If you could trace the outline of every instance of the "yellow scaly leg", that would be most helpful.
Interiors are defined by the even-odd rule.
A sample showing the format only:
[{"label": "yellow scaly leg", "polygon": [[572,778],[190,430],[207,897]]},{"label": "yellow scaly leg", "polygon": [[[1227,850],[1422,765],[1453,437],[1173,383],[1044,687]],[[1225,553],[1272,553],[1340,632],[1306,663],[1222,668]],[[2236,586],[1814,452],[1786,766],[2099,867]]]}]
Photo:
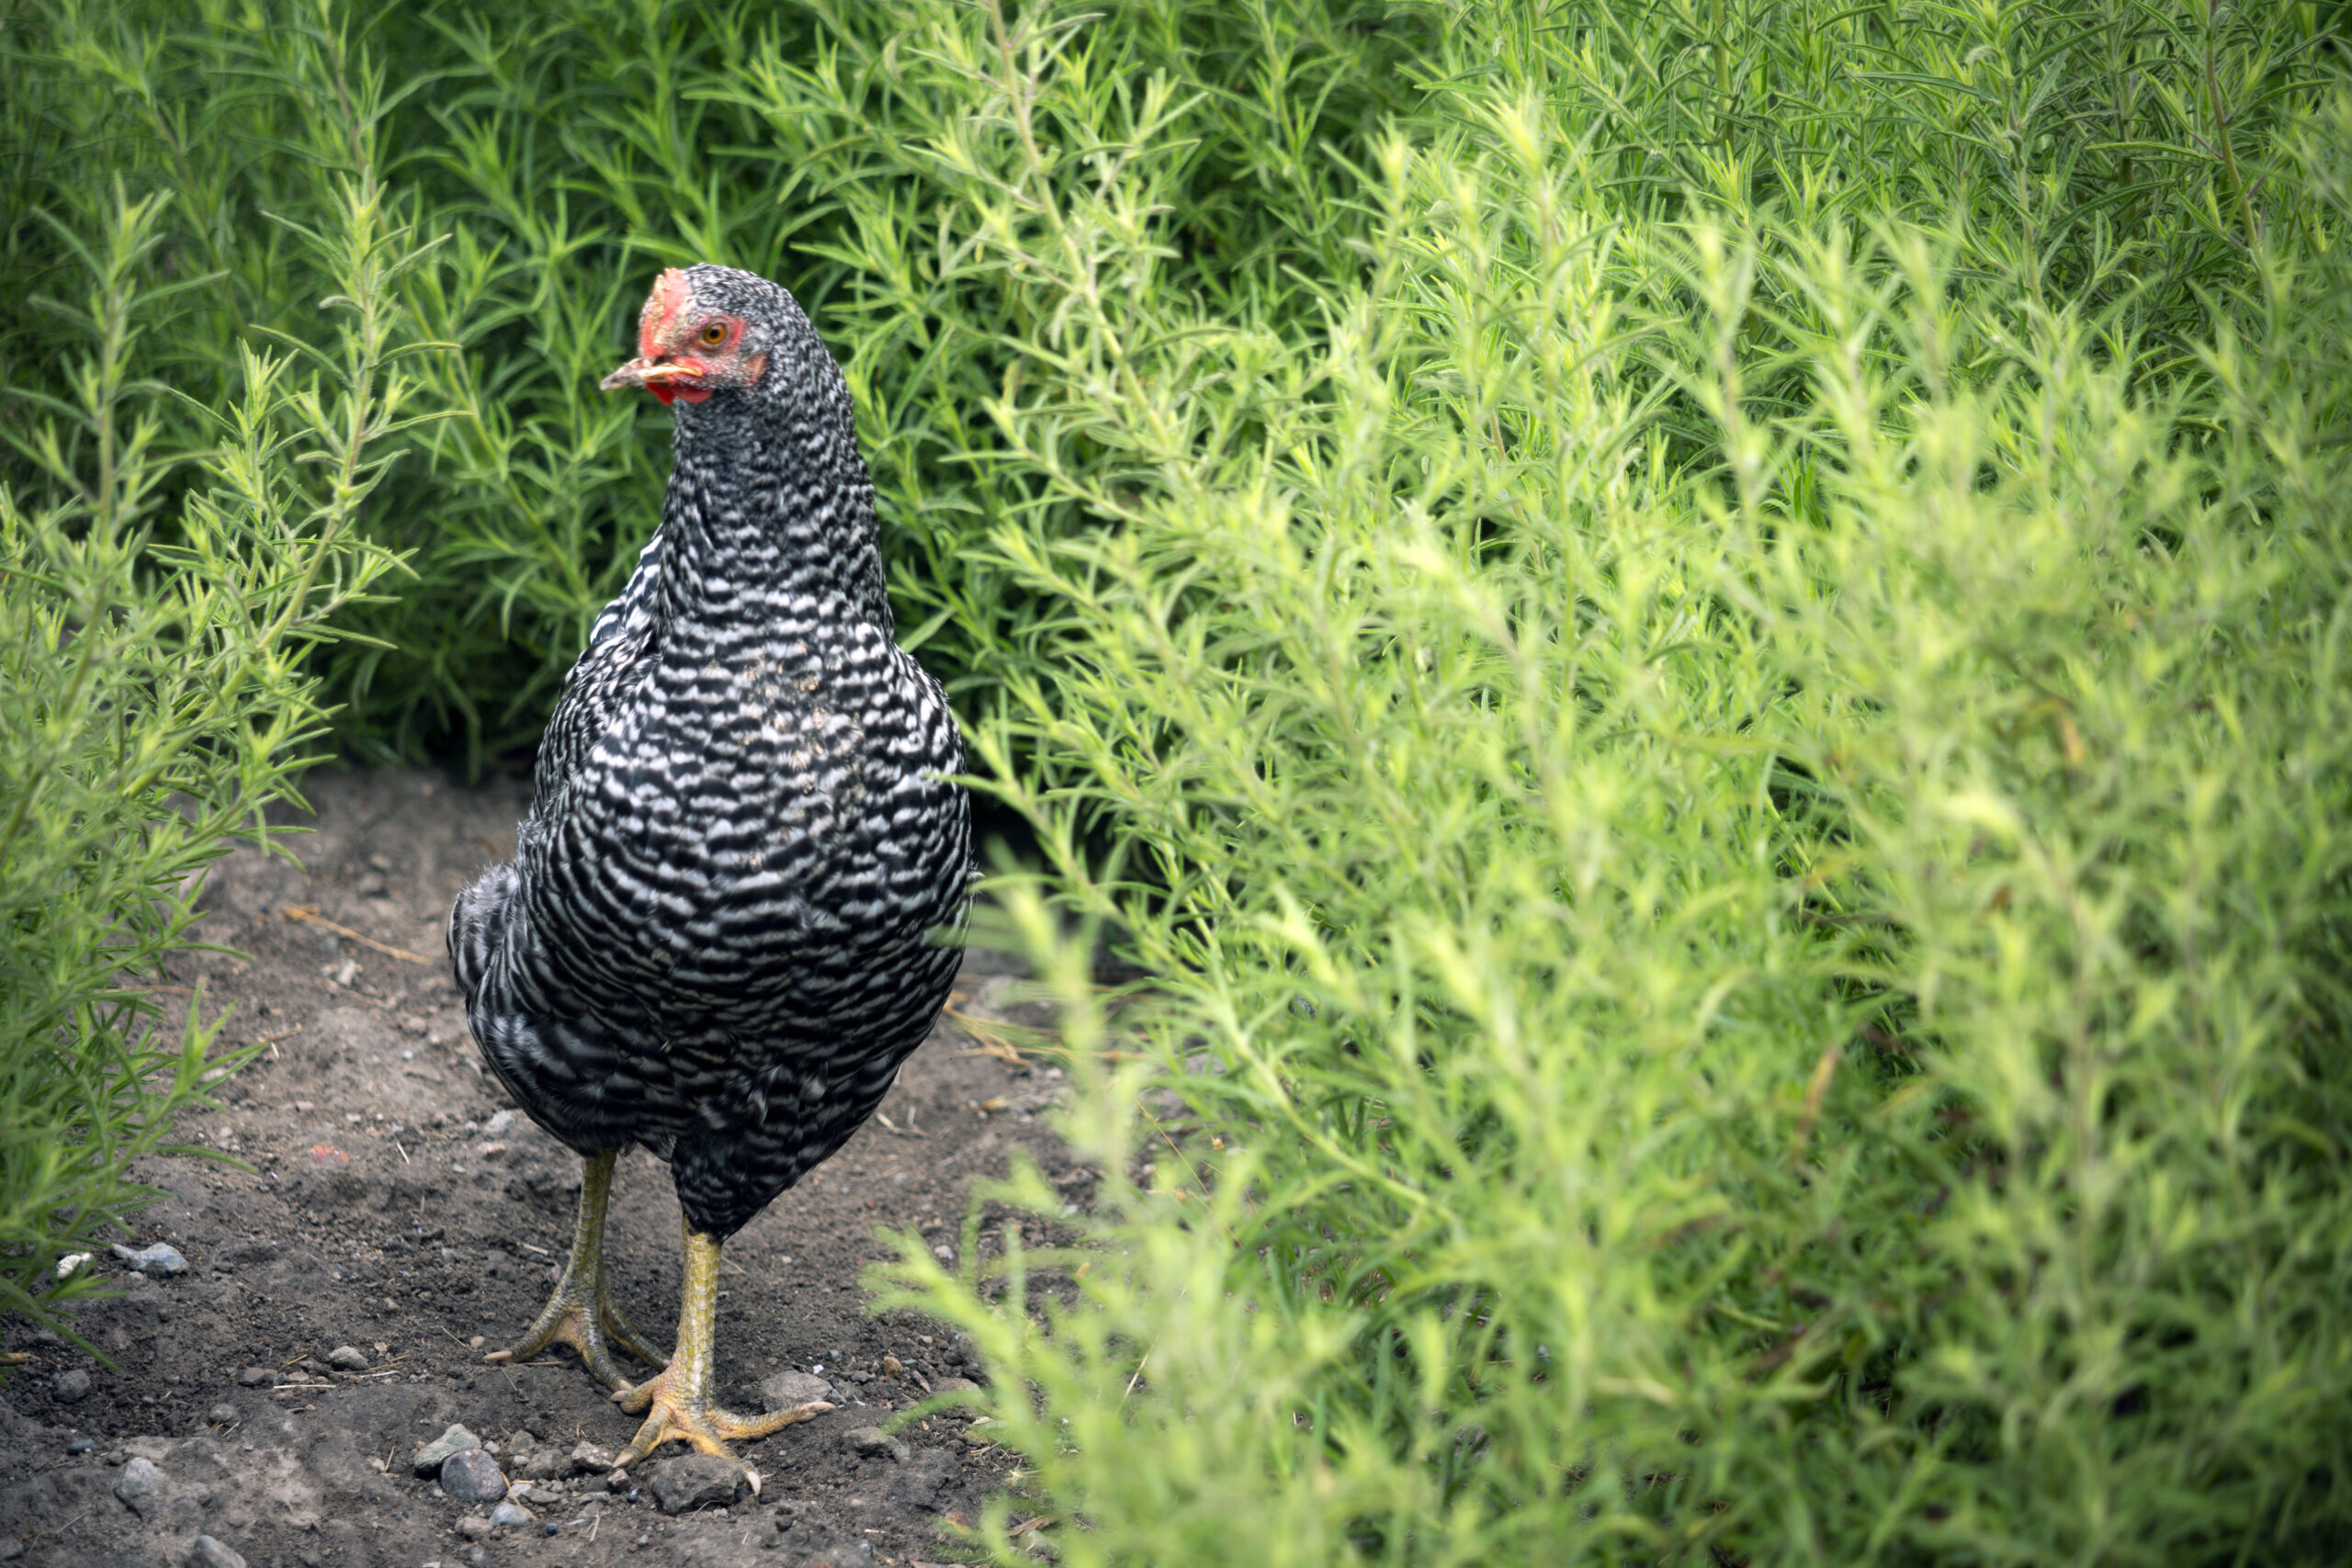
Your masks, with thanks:
[{"label": "yellow scaly leg", "polygon": [[626,1390],[631,1382],[610,1353],[615,1347],[650,1366],[662,1364],[662,1356],[645,1348],[612,1298],[605,1272],[603,1241],[616,1154],[608,1152],[583,1158],[582,1181],[573,1246],[563,1273],[548,1303],[524,1337],[511,1348],[491,1353],[485,1359],[493,1362],[525,1359],[557,1341],[573,1346],[594,1375],[610,1389]]},{"label": "yellow scaly leg", "polygon": [[726,1441],[754,1439],[834,1408],[820,1400],[754,1417],[736,1416],[711,1404],[715,1307],[722,1242],[695,1230],[689,1221],[684,1227],[684,1274],[676,1349],[665,1369],[646,1382],[614,1394],[615,1402],[630,1413],[649,1412],[639,1432],[616,1461],[623,1467],[639,1461],[666,1441],[684,1441],[705,1452],[730,1456]]}]

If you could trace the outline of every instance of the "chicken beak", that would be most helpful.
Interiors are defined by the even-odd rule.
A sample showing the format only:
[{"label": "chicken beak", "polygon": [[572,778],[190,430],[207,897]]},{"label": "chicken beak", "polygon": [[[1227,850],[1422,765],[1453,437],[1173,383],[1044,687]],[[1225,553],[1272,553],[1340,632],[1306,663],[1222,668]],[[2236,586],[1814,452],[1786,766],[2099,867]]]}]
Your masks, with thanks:
[{"label": "chicken beak", "polygon": [[639,356],[626,363],[603,378],[600,389],[652,389],[699,378],[706,373],[707,367],[695,361],[657,361]]}]

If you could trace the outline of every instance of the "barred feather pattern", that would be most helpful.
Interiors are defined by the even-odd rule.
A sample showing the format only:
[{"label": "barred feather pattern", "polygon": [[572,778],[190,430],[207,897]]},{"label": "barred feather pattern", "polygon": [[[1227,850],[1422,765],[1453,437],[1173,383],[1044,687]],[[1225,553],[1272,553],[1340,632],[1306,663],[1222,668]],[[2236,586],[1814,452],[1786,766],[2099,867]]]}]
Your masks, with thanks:
[{"label": "barred feather pattern", "polygon": [[968,799],[944,777],[963,765],[959,735],[942,687],[895,643],[876,537],[873,496],[840,371],[787,292],[748,273],[705,265],[684,273],[691,306],[737,316],[766,364],[757,382],[677,405],[673,468],[662,521],[624,592],[599,618],[548,725],[516,856],[474,881],[452,908],[447,945],[485,1060],[536,1122],[583,1155],[639,1144],[668,1161],[688,1221],[722,1240],[843,1144],[871,1114],[935,1018],[956,972],[971,875]]}]

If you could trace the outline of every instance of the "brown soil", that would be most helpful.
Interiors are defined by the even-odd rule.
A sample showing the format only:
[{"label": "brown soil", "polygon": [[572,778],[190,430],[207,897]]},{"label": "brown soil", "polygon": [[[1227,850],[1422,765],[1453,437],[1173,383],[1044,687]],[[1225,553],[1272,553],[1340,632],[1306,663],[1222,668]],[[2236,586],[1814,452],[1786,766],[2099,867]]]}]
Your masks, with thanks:
[{"label": "brown soil", "polygon": [[[871,1315],[860,1271],[894,1253],[876,1230],[919,1228],[933,1245],[959,1247],[969,1187],[1023,1147],[1079,1196],[1086,1180],[1036,1115],[1056,1095],[1057,1074],[990,1055],[945,1021],[910,1061],[876,1122],[729,1243],[718,1323],[718,1392],[736,1409],[758,1410],[763,1377],[821,1368],[842,1406],[741,1450],[765,1482],[758,1498],[665,1517],[653,1504],[651,1460],[616,1494],[602,1474],[570,1475],[529,1502],[538,1522],[471,1539],[456,1530],[470,1508],[412,1472],[410,1453],[456,1422],[499,1444],[511,1473],[516,1447],[565,1458],[582,1439],[617,1450],[636,1429],[566,1349],[503,1369],[482,1361],[537,1312],[569,1244],[579,1161],[518,1115],[492,1126],[507,1100],[481,1068],[442,951],[441,922],[460,883],[512,850],[524,789],[511,781],[469,789],[422,773],[313,775],[316,833],[286,840],[303,864],[241,849],[212,874],[201,935],[243,955],[189,954],[174,979],[203,989],[205,1016],[234,1007],[223,1041],[271,1039],[271,1050],[220,1090],[222,1108],[187,1118],[183,1137],[240,1156],[251,1170],[189,1158],[151,1161],[141,1175],[171,1196],[134,1217],[136,1246],[164,1239],[187,1256],[187,1272],[151,1282],[104,1255],[92,1265],[119,1287],[77,1312],[77,1328],[114,1366],[10,1319],[5,1348],[32,1356],[0,1388],[0,1564],[179,1567],[209,1534],[257,1567],[573,1563],[907,1563],[958,1556],[949,1521],[970,1519],[1012,1468],[1001,1450],[967,1442],[967,1416],[936,1413],[901,1432],[907,1457],[865,1457],[847,1439],[948,1378],[978,1375],[949,1330],[905,1312]],[[622,1157],[609,1232],[616,1290],[631,1319],[665,1344],[675,1321],[681,1230],[666,1168],[640,1152]],[[1009,964],[974,952],[951,1009],[969,1018],[1021,1018]],[[134,1506],[117,1495],[128,1465],[142,1457],[161,1469],[159,1488]],[[380,945],[373,948],[288,911],[306,908]],[[58,1378],[86,1371],[88,1393],[61,1401]],[[365,1371],[327,1366],[341,1346],[366,1356]],[[250,1368],[269,1368],[278,1385],[240,1386]]]}]

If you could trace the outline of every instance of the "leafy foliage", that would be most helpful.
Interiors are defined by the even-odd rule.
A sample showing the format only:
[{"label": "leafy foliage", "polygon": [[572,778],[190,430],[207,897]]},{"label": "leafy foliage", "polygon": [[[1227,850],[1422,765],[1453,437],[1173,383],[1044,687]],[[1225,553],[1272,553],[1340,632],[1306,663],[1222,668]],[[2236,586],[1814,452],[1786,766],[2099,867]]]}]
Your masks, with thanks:
[{"label": "leafy foliage", "polygon": [[334,288],[334,325],[322,342],[259,337],[240,344],[235,390],[210,407],[181,398],[171,417],[202,423],[210,440],[201,452],[172,452],[164,440],[173,389],[138,373],[169,351],[152,340],[193,328],[175,309],[210,278],[160,281],[173,198],[114,186],[87,193],[84,228],[49,212],[66,289],[34,301],[70,354],[37,389],[17,387],[19,482],[0,483],[0,1305],[39,1314],[88,1286],[62,1258],[93,1247],[152,1193],[129,1168],[145,1153],[204,1153],[171,1144],[174,1117],[258,1047],[227,1047],[200,987],[171,1033],[149,983],[165,953],[189,945],[203,870],[235,840],[265,837],[264,807],[293,797],[303,747],[322,738],[328,714],[311,654],[339,636],[333,624],[398,564],[356,527],[414,389],[395,289],[418,254],[377,175],[375,80],[315,34],[292,41],[280,63],[334,109],[303,123],[316,230],[288,225],[288,266],[306,283]]}]

